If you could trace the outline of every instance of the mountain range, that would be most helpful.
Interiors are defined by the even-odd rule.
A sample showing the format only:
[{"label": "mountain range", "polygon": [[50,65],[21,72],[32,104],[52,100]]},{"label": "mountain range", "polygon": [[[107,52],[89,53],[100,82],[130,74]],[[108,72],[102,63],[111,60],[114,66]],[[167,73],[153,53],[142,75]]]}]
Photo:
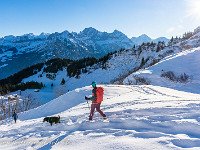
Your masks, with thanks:
[{"label": "mountain range", "polygon": [[[37,36],[32,33],[28,34],[25,34],[21,36],[15,36],[11,35],[0,38],[0,70],[1,72],[0,79],[5,78],[25,68],[37,63],[44,62],[50,59],[55,58],[66,58],[70,59],[75,60],[88,57],[94,57],[98,58],[102,57],[107,54],[116,50],[132,48],[134,44],[135,45],[141,44],[143,42],[147,42],[152,41],[148,36],[144,35],[138,37],[134,42],[133,38],[129,39],[126,35],[119,31],[115,30],[111,33],[101,32],[91,27],[85,29],[79,33],[73,32],[71,33],[67,31],[60,33],[56,32],[51,34],[43,33]],[[154,41],[158,41],[158,39]]]},{"label": "mountain range", "polygon": [[[134,37],[130,39],[124,34],[120,31],[116,30],[111,33],[101,32],[91,27],[85,29],[79,33],[65,31],[61,33],[56,32],[51,34],[46,33],[42,33],[39,35],[35,35],[31,33],[20,36],[16,36],[10,35],[0,39],[0,72],[1,70],[0,79],[5,78],[26,68],[33,65],[41,62],[45,62],[53,58],[67,58],[75,60],[87,57],[94,57],[99,58],[104,56],[110,52],[121,49],[129,49],[133,47],[133,45],[139,46],[140,44],[154,41],[154,42],[167,40],[165,43],[169,40],[164,37],[161,37],[154,40],[144,34],[138,37]],[[180,49],[184,48],[185,49],[194,47],[198,47],[199,43],[199,27],[194,30],[193,36],[189,40],[175,39],[172,44]]]}]

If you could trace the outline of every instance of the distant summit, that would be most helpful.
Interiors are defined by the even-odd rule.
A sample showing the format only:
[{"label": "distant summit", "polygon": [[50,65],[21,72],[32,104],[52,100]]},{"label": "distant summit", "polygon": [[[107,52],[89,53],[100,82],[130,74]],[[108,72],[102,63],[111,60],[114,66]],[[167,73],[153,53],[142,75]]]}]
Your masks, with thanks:
[{"label": "distant summit", "polygon": [[83,34],[92,36],[93,35],[98,34],[99,31],[92,27],[88,27],[90,28],[86,28],[80,33]]},{"label": "distant summit", "polygon": [[154,41],[152,42],[158,43],[160,40],[162,42],[163,41],[167,44],[169,41],[170,40],[165,37],[160,37],[156,39],[152,39],[148,36],[145,34],[140,35],[142,36],[137,37],[133,37],[131,38],[132,42],[136,45],[141,45],[142,43],[146,43],[150,42]]},{"label": "distant summit", "polygon": [[152,39],[145,34],[142,34],[142,35],[136,38],[137,37],[133,37],[132,40],[135,45],[141,45],[143,43],[147,43],[152,41]]}]

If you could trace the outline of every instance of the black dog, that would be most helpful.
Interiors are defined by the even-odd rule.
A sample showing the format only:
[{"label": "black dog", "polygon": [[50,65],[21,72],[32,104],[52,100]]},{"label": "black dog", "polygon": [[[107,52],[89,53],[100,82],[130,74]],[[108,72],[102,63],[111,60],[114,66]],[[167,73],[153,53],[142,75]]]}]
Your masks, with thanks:
[{"label": "black dog", "polygon": [[56,117],[45,117],[43,120],[43,122],[47,121],[48,122],[51,124],[51,127],[54,122],[56,123],[54,124],[60,123],[60,116]]}]

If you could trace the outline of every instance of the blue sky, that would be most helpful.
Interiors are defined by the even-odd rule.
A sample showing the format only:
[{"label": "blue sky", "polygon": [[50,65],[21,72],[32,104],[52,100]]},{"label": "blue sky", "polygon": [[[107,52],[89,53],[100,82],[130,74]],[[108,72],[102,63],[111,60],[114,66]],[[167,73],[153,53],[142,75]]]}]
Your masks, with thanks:
[{"label": "blue sky", "polygon": [[79,32],[88,27],[93,27],[100,31],[112,32],[116,29],[124,33],[130,38],[139,36],[142,34],[146,34],[152,38],[155,38],[164,36],[170,38],[173,36],[179,36],[188,31],[193,31],[196,27],[200,26],[200,0],[0,0],[0,37],[3,37],[7,35],[22,35],[28,33],[33,33],[38,35],[42,32],[48,33],[59,32],[66,30],[70,31]]}]

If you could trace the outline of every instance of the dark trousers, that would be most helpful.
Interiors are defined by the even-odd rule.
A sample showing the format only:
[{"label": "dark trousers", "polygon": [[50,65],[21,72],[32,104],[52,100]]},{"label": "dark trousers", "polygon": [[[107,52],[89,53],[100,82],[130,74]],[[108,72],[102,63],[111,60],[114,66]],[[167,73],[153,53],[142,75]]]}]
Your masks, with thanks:
[{"label": "dark trousers", "polygon": [[91,110],[89,118],[89,120],[92,120],[94,113],[95,109],[96,107],[96,109],[103,117],[107,117],[106,116],[100,109],[100,107],[101,103],[95,103],[91,104]]},{"label": "dark trousers", "polygon": [[17,119],[17,118],[14,117],[14,118],[15,124]]}]

